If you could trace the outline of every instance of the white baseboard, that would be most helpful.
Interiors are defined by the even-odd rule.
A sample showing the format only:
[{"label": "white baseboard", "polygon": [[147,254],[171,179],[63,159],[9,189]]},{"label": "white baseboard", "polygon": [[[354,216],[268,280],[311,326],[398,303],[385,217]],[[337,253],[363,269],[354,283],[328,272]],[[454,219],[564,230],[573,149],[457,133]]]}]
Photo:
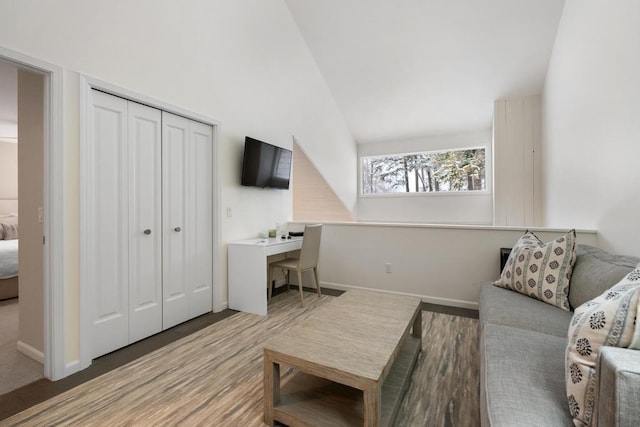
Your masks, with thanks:
[{"label": "white baseboard", "polygon": [[42,351],[38,350],[31,346],[21,341],[18,341],[17,346],[17,351],[36,361],[41,364],[44,364],[44,355]]},{"label": "white baseboard", "polygon": [[228,301],[224,301],[216,306],[215,308],[214,306],[213,312],[216,313],[220,312],[228,308]]},{"label": "white baseboard", "polygon": [[478,310],[479,306],[478,302],[469,301],[446,298],[415,294],[411,293],[401,292],[371,288],[361,287],[330,282],[325,282],[321,281],[321,287],[325,287],[331,289],[337,289],[346,291],[350,289],[368,290],[392,294],[411,296],[420,298],[423,302],[454,307]]},{"label": "white baseboard", "polygon": [[79,360],[75,360],[66,364],[65,365],[64,375],[65,377],[71,375],[80,371],[80,362]]}]

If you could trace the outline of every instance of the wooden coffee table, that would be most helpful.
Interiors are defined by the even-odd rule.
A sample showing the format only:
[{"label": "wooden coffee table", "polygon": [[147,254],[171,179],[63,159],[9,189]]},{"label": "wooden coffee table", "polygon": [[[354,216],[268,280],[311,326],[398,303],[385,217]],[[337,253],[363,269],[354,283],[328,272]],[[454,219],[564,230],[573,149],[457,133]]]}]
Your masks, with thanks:
[{"label": "wooden coffee table", "polygon": [[[421,347],[421,314],[419,298],[365,291],[351,290],[320,307],[304,321],[270,340],[264,348],[264,422],[270,425],[278,421],[290,426],[386,426],[392,424],[405,391]],[[280,388],[280,365],[294,367],[296,375]]]}]

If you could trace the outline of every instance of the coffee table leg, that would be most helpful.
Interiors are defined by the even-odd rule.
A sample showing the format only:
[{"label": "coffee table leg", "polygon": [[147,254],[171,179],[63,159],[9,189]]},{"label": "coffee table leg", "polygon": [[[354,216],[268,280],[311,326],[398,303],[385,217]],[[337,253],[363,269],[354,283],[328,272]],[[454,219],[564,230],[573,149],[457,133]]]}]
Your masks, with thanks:
[{"label": "coffee table leg", "polygon": [[270,358],[265,351],[263,359],[264,359],[264,422],[269,425],[273,425],[273,409],[280,399],[280,365],[272,361],[271,356]]},{"label": "coffee table leg", "polygon": [[417,313],[416,317],[413,324],[412,333],[413,337],[417,338],[422,339],[422,310],[418,310]]},{"label": "coffee table leg", "polygon": [[364,427],[376,427],[379,425],[381,404],[381,396],[380,389],[377,384],[376,384],[363,390],[364,410]]}]

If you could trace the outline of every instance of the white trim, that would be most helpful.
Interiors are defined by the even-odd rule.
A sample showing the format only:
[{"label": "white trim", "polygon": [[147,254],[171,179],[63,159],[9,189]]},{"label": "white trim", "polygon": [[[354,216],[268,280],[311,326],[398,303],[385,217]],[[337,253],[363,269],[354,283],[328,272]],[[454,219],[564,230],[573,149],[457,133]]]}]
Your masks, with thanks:
[{"label": "white trim", "polygon": [[86,177],[89,172],[90,156],[89,150],[85,148],[89,135],[88,125],[90,102],[90,89],[84,89],[88,84],[84,79],[84,75],[80,75],[79,110],[80,139],[79,144],[79,203],[80,211],[79,220],[80,231],[79,235],[80,255],[80,271],[79,294],[80,305],[79,318],[79,351],[80,349],[78,368],[82,370],[90,366],[92,359],[92,349],[90,344],[84,345],[82,343],[91,343],[91,329],[92,317],[89,309],[92,305],[90,293],[87,286],[83,286],[89,279],[87,269],[82,267],[88,263],[87,255],[83,249],[88,245],[87,237],[88,223],[88,218],[93,212],[85,194],[90,194],[91,189],[87,187]]},{"label": "white trim", "polygon": [[457,147],[451,148],[447,148],[432,150],[424,150],[404,152],[395,152],[382,154],[370,155],[360,155],[359,157],[360,159],[367,158],[382,158],[396,156],[406,156],[422,154],[434,154],[445,153],[455,151],[465,151],[477,149],[486,149],[487,148],[486,144],[478,144],[480,145],[464,146]]},{"label": "white trim", "polygon": [[213,251],[212,268],[213,272],[212,305],[214,312],[222,311],[228,306],[226,302],[219,302],[223,279],[220,269],[221,219],[221,190],[219,149],[220,141],[220,122],[214,119],[132,91],[86,75],[80,74],[80,101],[80,246],[80,353],[79,368],[84,369],[90,365],[92,359],[91,344],[91,327],[92,317],[89,309],[92,305],[86,287],[82,284],[87,283],[86,274],[86,261],[82,248],[86,246],[88,219],[94,214],[91,205],[87,203],[90,189],[86,188],[84,177],[88,175],[89,160],[85,144],[88,139],[88,120],[90,112],[90,92],[94,89],[136,102],[212,126],[213,130],[213,160],[212,187],[214,192],[213,199]]},{"label": "white trim", "polygon": [[44,353],[25,343],[19,340],[17,343],[17,351],[30,358],[41,364],[44,364]]},{"label": "white trim", "polygon": [[[212,173],[213,185],[213,205],[212,209],[213,215],[213,236],[212,267],[213,271],[212,276],[213,281],[212,298],[212,308],[214,312],[219,312],[229,307],[227,301],[222,302],[220,293],[223,287],[222,284],[224,279],[220,267],[220,254],[222,242],[221,223],[222,212],[221,191],[220,145],[220,140],[221,124],[217,121],[216,124],[212,124],[213,130],[213,169]],[[224,285],[226,288],[226,281]]]},{"label": "white trim", "polygon": [[[94,89],[119,97],[146,105],[150,107],[158,109],[190,119],[216,127],[220,126],[220,122],[214,119],[182,108],[165,102],[112,84],[81,73],[80,78],[80,93],[81,99],[88,100],[89,90]],[[84,111],[85,115],[89,111]],[[81,105],[81,114],[83,112]]]},{"label": "white trim", "polygon": [[423,302],[447,306],[462,308],[477,310],[479,309],[479,303],[477,302],[430,296],[403,292],[392,291],[373,288],[368,288],[329,282],[325,282],[321,281],[321,286],[330,289],[334,289],[347,291],[351,289],[360,290],[366,290],[390,294],[416,297],[420,298]]},{"label": "white trim", "polygon": [[45,100],[44,171],[44,233],[46,240],[43,250],[44,254],[43,276],[44,296],[43,306],[44,312],[44,350],[43,361],[45,377],[55,381],[65,376],[65,329],[64,314],[65,310],[64,279],[64,194],[63,180],[64,162],[63,129],[63,69],[55,65],[0,47],[0,59],[4,59],[16,64],[45,74]]},{"label": "white trim", "polygon": [[365,194],[361,194],[359,198],[379,198],[412,197],[441,197],[462,196],[466,197],[473,196],[490,196],[492,195],[491,191],[485,190],[471,190],[467,191],[451,191],[417,192],[395,192],[383,193]]},{"label": "white trim", "polygon": [[[410,195],[422,197],[432,195],[442,195],[449,194],[460,195],[464,194],[467,195],[471,194],[492,195],[492,178],[490,181],[489,176],[493,174],[493,162],[487,165],[486,151],[490,149],[493,155],[493,147],[488,144],[481,144],[476,146],[466,147],[447,148],[443,149],[423,151],[417,151],[398,153],[390,153],[371,155],[362,155],[358,153],[358,198],[375,197],[398,197],[398,195]],[[362,173],[363,159],[375,159],[396,156],[406,156],[422,154],[443,153],[457,151],[479,150],[480,149],[485,150],[485,190],[479,190],[458,191],[454,190],[431,192],[419,192],[415,191],[409,192],[394,192],[365,194],[363,190]],[[487,169],[491,169],[489,174],[487,174]]]},{"label": "white trim", "polygon": [[[566,233],[571,230],[568,228],[530,227],[522,226],[500,226],[457,224],[433,224],[411,223],[362,222],[343,222],[321,221],[324,225],[339,226],[352,226],[375,227],[408,228],[422,228],[445,229],[478,230],[507,231],[513,231],[524,232],[527,230],[535,232],[543,232]],[[599,232],[595,229],[575,229],[576,233],[591,234],[596,234]],[[291,221],[287,224],[299,225],[303,226],[307,224],[315,224],[319,221]]]},{"label": "white trim", "polygon": [[65,376],[68,376],[80,371],[80,361],[77,359],[70,362],[65,365]]}]

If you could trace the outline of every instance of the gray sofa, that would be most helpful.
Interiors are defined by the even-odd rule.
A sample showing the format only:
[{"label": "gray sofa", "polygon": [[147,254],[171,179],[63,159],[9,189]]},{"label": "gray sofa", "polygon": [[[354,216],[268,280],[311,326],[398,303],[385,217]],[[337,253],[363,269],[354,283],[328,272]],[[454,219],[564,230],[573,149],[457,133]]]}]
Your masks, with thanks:
[{"label": "gray sofa", "polygon": [[[565,355],[568,328],[573,314],[521,294],[487,284],[480,289],[480,401],[482,426],[573,426],[566,397],[565,374]],[[599,426],[640,426],[640,351],[634,350],[603,347],[599,362],[600,377]],[[615,284],[640,262],[638,258],[611,255],[595,247],[579,245],[569,291],[569,300],[573,308],[596,297]]]}]

